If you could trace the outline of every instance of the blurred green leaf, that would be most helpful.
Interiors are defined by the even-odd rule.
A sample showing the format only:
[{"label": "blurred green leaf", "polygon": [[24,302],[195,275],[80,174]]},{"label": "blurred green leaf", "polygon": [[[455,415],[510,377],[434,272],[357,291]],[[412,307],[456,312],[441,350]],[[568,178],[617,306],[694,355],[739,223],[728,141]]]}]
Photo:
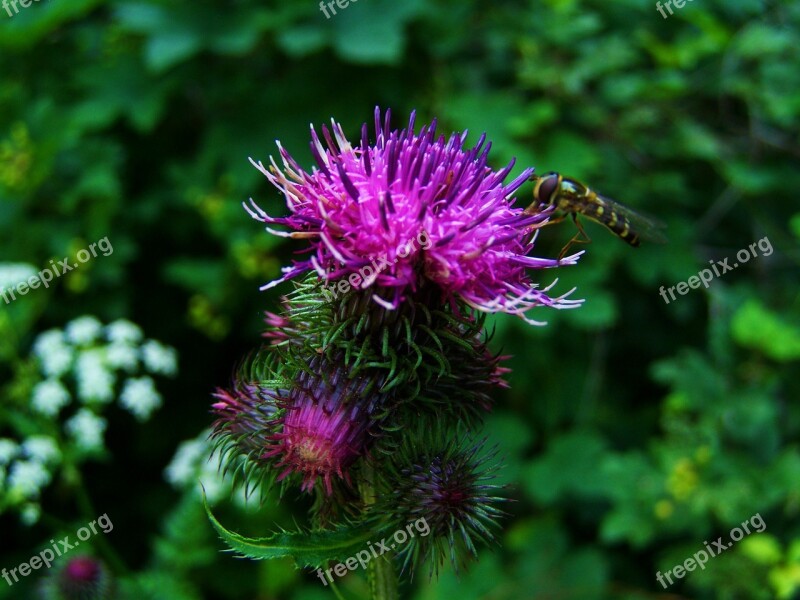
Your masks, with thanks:
[{"label": "blurred green leaf", "polygon": [[732,324],[732,335],[736,342],[745,347],[756,350],[775,360],[782,361],[790,361],[800,359],[800,327],[781,318],[769,310],[757,300],[751,299],[736,312]]}]

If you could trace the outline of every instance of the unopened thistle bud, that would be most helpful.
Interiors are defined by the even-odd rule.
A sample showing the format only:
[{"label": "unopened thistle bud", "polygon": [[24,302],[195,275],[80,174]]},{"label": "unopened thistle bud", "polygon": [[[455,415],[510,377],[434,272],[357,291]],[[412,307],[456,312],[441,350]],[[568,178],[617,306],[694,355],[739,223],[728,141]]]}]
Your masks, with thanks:
[{"label": "unopened thistle bud", "polygon": [[483,442],[464,437],[460,438],[437,427],[416,429],[383,467],[382,507],[387,511],[393,511],[397,523],[401,525],[424,516],[431,529],[430,536],[414,538],[398,553],[404,570],[429,562],[432,573],[436,573],[447,557],[456,571],[463,565],[467,556],[477,557],[475,540],[488,544],[494,541],[492,529],[499,528],[498,521],[504,513],[496,505],[507,500],[497,494],[504,487],[491,482],[498,467],[493,463],[494,451],[484,451]]}]

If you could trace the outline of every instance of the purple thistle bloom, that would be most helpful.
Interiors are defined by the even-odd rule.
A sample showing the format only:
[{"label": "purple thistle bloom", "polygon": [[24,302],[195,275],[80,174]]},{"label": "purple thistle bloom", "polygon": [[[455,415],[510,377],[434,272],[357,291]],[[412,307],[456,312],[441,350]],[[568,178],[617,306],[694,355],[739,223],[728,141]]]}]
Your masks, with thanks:
[{"label": "purple thistle bloom", "polygon": [[274,313],[269,311],[265,311],[265,323],[268,329],[261,335],[269,341],[271,345],[278,345],[291,339],[291,337],[288,331],[293,328],[293,323],[288,317]]},{"label": "purple thistle bloom", "polygon": [[377,422],[374,416],[382,396],[374,391],[370,391],[371,383],[366,377],[348,378],[344,369],[339,368],[316,356],[309,364],[310,370],[323,375],[312,375],[302,371],[287,397],[280,402],[284,412],[276,422],[280,431],[271,435],[271,443],[264,453],[265,458],[274,457],[277,461],[274,468],[279,471],[278,482],[295,473],[302,477],[302,491],[311,491],[320,477],[329,496],[333,491],[332,484],[334,475],[350,484],[349,466],[366,453],[372,425]]},{"label": "purple thistle bloom", "polygon": [[44,600],[108,600],[116,596],[115,587],[108,569],[98,560],[89,556],[79,556],[70,559],[53,573],[42,580],[40,587],[40,597]]},{"label": "purple thistle bloom", "polygon": [[239,452],[258,458],[268,442],[274,416],[277,410],[276,403],[278,393],[255,384],[237,382],[233,392],[218,388],[214,395],[216,402],[211,406],[219,418],[215,423],[213,437],[227,437],[236,447]]},{"label": "purple thistle bloom", "polygon": [[[529,167],[508,185],[503,184],[515,161],[496,172],[486,165],[490,148],[484,134],[472,149],[464,149],[467,133],[436,137],[436,121],[414,133],[414,112],[407,129],[390,131],[388,110],[383,121],[378,107],[375,111],[376,143],[369,145],[366,124],[362,127],[361,143],[353,147],[345,137],[341,125],[332,120],[332,131],[322,126],[323,143],[312,126],[311,150],[317,164],[310,173],[305,171],[278,142],[283,169],[272,159],[270,168],[250,160],[284,195],[291,214],[286,217],[271,217],[253,202],[245,206],[253,218],[268,224],[267,230],[279,236],[309,240],[308,257],[283,270],[285,276],[262,287],[266,289],[313,269],[326,281],[359,275],[354,285],[360,289],[372,288],[375,301],[388,308],[397,308],[406,293],[417,291],[425,279],[435,284],[448,300],[459,298],[473,308],[487,312],[505,312],[525,317],[525,313],[536,305],[570,309],[582,301],[566,299],[571,292],[554,298],[547,294],[554,284],[541,289],[529,279],[527,270],[575,264],[582,251],[559,260],[530,257],[536,230],[548,221],[550,211],[524,215],[522,207],[513,207],[513,195],[534,172]],[[283,225],[291,231],[276,231],[270,225]]]}]

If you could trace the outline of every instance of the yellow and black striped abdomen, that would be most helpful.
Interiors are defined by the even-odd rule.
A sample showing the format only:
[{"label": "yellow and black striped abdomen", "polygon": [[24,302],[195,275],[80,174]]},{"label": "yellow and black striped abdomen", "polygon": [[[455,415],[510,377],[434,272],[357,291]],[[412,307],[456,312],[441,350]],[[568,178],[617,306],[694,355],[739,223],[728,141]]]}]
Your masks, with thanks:
[{"label": "yellow and black striped abdomen", "polygon": [[636,247],[639,246],[639,234],[633,228],[628,217],[623,214],[612,204],[597,197],[589,211],[594,211],[594,215],[586,214],[606,226],[611,231],[632,246]]}]

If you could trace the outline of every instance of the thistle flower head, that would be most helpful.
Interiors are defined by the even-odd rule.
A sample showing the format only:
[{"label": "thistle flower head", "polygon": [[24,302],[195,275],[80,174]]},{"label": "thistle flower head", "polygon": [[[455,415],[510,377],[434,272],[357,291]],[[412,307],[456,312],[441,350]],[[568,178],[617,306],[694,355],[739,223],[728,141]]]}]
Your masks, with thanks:
[{"label": "thistle flower head", "polygon": [[498,527],[497,520],[504,514],[496,505],[507,500],[496,493],[503,487],[490,483],[497,468],[493,463],[494,453],[483,451],[483,442],[448,435],[440,429],[434,427],[427,431],[420,429],[407,438],[384,472],[383,489],[384,507],[395,512],[398,523],[405,523],[424,516],[431,530],[428,537],[415,538],[398,553],[404,568],[430,561],[431,571],[436,573],[447,557],[457,571],[469,554],[477,558],[475,540],[489,544],[495,539],[491,529]]},{"label": "thistle flower head", "polygon": [[[377,107],[375,113],[375,144],[369,144],[367,125],[363,125],[360,143],[354,146],[346,139],[341,125],[333,121],[331,129],[322,126],[322,140],[312,127],[311,151],[317,164],[310,173],[304,170],[279,143],[282,169],[273,158],[271,168],[252,162],[284,195],[291,214],[287,217],[271,217],[252,202],[246,207],[254,218],[268,224],[268,232],[310,242],[308,257],[285,269],[283,277],[264,286],[264,290],[312,269],[327,281],[357,276],[355,287],[374,290],[373,300],[395,309],[407,294],[417,290],[424,279],[436,284],[446,298],[457,298],[482,311],[515,313],[522,316],[534,306],[571,307],[581,302],[547,295],[551,286],[541,290],[530,279],[526,270],[575,264],[580,252],[559,261],[528,256],[533,247],[533,231],[548,219],[548,211],[526,215],[521,207],[513,207],[512,195],[532,175],[533,169],[525,169],[516,179],[504,185],[514,163],[496,171],[487,165],[490,146],[483,135],[473,148],[465,148],[467,133],[437,136],[435,121],[415,133],[413,112],[407,129],[390,131],[388,110],[383,120]],[[289,231],[275,231],[271,225],[284,225]]]},{"label": "thistle flower head", "polygon": [[257,459],[261,454],[268,443],[273,418],[277,410],[276,403],[277,392],[260,385],[240,381],[235,384],[233,391],[218,389],[214,395],[216,402],[211,406],[219,418],[215,423],[212,436],[228,450],[233,449],[239,453]]},{"label": "thistle flower head", "polygon": [[67,560],[63,566],[58,567],[42,581],[41,594],[42,600],[109,600],[115,596],[113,581],[108,570],[102,562],[90,556],[78,556]]},{"label": "thistle flower head", "polygon": [[379,394],[369,390],[370,382],[366,377],[347,378],[345,369],[338,368],[325,359],[316,356],[310,363],[311,372],[301,372],[283,405],[284,410],[277,423],[279,430],[272,435],[272,443],[264,456],[276,458],[275,468],[279,471],[278,481],[296,473],[302,480],[301,490],[310,491],[320,479],[328,495],[332,494],[334,477],[350,482],[348,468],[367,451],[371,429],[375,425]]}]

